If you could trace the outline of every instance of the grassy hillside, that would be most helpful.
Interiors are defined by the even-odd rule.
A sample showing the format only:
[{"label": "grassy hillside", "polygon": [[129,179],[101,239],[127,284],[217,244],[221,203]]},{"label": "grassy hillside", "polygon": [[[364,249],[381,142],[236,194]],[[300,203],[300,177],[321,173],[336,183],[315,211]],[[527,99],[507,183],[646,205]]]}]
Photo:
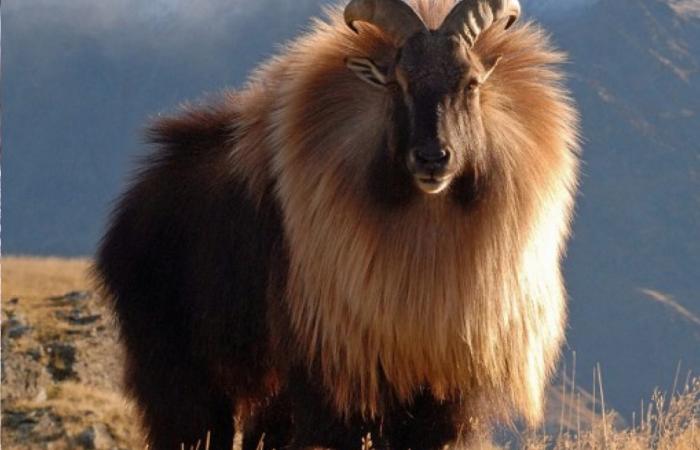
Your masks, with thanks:
[{"label": "grassy hillside", "polygon": [[115,333],[108,310],[91,291],[87,260],[4,258],[2,262],[2,449],[9,449],[137,449],[143,447],[138,430],[135,411],[119,392],[120,359]]},{"label": "grassy hillside", "polygon": [[[89,261],[82,259],[63,259],[14,257],[2,259],[2,448],[7,450],[52,449],[140,449],[144,447],[138,428],[135,409],[120,393],[121,357],[111,316],[103,301],[93,291],[88,274]],[[549,390],[546,430],[501,439],[506,447],[536,449],[555,448],[676,449],[700,449],[700,383],[680,378],[674,390],[683,393],[667,400],[657,394],[650,403],[644,405],[644,411],[626,422],[606,408],[600,393],[600,378],[595,381],[596,387],[589,393],[573,385],[570,375]],[[485,443],[483,448],[495,448]]]}]

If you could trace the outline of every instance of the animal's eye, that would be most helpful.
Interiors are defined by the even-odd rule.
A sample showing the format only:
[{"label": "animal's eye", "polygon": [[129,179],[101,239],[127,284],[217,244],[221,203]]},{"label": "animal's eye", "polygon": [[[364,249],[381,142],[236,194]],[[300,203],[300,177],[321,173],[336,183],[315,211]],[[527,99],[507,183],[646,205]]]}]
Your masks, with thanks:
[{"label": "animal's eye", "polygon": [[479,79],[475,78],[470,78],[467,82],[465,86],[465,90],[468,92],[472,92],[476,90],[480,85]]}]

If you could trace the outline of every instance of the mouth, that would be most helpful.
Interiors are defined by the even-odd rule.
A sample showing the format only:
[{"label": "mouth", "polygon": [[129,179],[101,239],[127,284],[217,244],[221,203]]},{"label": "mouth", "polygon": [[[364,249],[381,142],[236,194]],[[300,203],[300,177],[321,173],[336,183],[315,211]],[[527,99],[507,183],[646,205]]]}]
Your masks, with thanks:
[{"label": "mouth", "polygon": [[415,179],[416,184],[420,190],[427,194],[437,194],[445,190],[449,185],[452,177],[446,176],[448,177],[423,176],[416,176]]}]

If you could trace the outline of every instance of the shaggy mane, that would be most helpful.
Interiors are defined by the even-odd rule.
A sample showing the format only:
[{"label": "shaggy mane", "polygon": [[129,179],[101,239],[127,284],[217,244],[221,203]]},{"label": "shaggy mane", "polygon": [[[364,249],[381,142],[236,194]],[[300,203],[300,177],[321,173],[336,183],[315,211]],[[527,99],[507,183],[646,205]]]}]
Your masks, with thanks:
[{"label": "shaggy mane", "polygon": [[[344,67],[347,56],[368,56],[379,62],[392,58],[396,50],[388,38],[373,26],[362,24],[358,35],[346,28],[339,8],[333,8],[325,21],[316,21],[311,32],[290,44],[280,56],[259,70],[240,97],[244,136],[233,152],[235,164],[247,178],[254,197],[267,180],[275,180],[290,251],[290,267],[287,300],[298,345],[305,349],[310,363],[320,365],[325,385],[338,410],[374,416],[381,413],[382,386],[389,385],[400,401],[410,401],[420,387],[428,385],[438,398],[447,399],[462,395],[472,407],[504,418],[513,406],[533,425],[542,417],[544,386],[558,357],[565,320],[565,295],[558,266],[568,232],[577,175],[577,116],[567,92],[561,87],[563,54],[554,50],[547,35],[533,23],[519,24],[506,32],[496,25],[482,34],[472,50],[483,59],[504,56],[480,94],[488,143],[486,154],[475,156],[474,171],[489,182],[480,203],[467,212],[448,197],[419,199],[401,210],[384,211],[369,201],[366,182],[373,154],[381,144],[390,99],[385,91],[365,85]],[[430,28],[438,27],[454,2],[419,0],[413,6]]]}]

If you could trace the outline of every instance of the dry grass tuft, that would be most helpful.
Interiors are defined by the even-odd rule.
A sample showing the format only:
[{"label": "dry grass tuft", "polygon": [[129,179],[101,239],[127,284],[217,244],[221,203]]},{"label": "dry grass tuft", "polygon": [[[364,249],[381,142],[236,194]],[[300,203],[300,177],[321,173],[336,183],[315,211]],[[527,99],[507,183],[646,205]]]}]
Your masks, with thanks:
[{"label": "dry grass tuft", "polygon": [[635,413],[631,427],[620,427],[614,412],[607,411],[603,415],[601,403],[598,417],[588,429],[577,430],[564,428],[557,436],[538,434],[524,435],[521,448],[528,450],[543,450],[547,449],[562,450],[598,449],[623,450],[700,450],[700,377],[687,382],[681,391],[665,397],[659,390],[653,394],[651,401],[648,405],[642,404],[639,416]]}]

